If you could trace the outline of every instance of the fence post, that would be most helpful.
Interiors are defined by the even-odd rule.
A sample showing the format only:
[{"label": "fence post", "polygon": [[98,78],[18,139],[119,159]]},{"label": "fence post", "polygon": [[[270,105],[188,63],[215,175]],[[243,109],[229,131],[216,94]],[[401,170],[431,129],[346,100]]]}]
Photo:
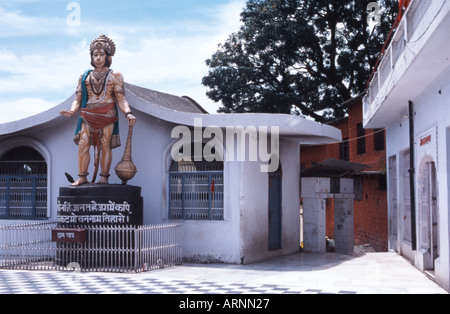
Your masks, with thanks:
[{"label": "fence post", "polygon": [[140,260],[140,255],[139,251],[140,243],[140,229],[141,228],[138,227],[134,228],[134,263],[135,261],[134,269],[135,273],[138,273],[139,271],[138,264],[139,266]]}]

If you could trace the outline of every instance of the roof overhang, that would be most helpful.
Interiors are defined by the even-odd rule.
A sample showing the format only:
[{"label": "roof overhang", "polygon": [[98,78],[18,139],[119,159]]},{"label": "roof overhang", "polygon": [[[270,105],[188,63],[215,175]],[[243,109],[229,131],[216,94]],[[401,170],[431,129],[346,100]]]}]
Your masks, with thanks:
[{"label": "roof overhang", "polygon": [[[251,127],[259,128],[266,127],[269,134],[275,130],[279,133],[280,137],[303,144],[327,144],[341,141],[342,137],[339,129],[302,118],[297,116],[285,114],[264,114],[260,113],[238,114],[206,114],[199,105],[186,97],[180,97],[162,93],[139,87],[126,83],[126,93],[128,102],[133,109],[173,124],[194,127],[200,124],[202,128],[213,127],[218,127],[223,129],[241,127],[244,132]],[[0,138],[50,127],[64,122],[68,119],[60,115],[60,111],[69,109],[76,96],[72,95],[69,99],[57,106],[34,116],[17,121],[0,124]]]},{"label": "roof overhang", "polygon": [[364,169],[366,169],[368,166],[364,164],[357,163],[341,160],[332,159],[328,159],[301,172],[301,177],[318,177],[337,178],[341,178],[358,173]]}]

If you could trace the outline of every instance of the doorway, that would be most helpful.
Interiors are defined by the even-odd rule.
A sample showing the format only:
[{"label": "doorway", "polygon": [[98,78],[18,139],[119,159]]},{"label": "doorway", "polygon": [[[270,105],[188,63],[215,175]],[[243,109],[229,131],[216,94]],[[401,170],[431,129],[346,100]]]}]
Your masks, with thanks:
[{"label": "doorway", "polygon": [[269,174],[269,240],[269,250],[277,250],[282,248],[282,169],[280,165],[277,171]]},{"label": "doorway", "polygon": [[439,228],[437,192],[436,167],[431,157],[426,156],[421,162],[419,170],[419,208],[420,248],[423,254],[423,262],[424,270],[428,270],[431,271],[435,269],[435,262],[439,255]]},{"label": "doorway", "polygon": [[398,213],[397,183],[397,159],[396,155],[389,157],[389,188],[388,192],[389,198],[389,216],[390,214],[389,225],[390,248],[394,250],[398,253],[400,253],[400,250],[398,246],[398,232],[399,228],[398,221],[399,214]]}]

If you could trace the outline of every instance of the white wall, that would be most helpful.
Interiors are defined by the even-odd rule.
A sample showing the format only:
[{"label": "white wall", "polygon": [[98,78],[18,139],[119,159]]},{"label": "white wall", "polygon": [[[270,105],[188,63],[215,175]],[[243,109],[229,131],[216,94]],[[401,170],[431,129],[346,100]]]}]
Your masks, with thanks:
[{"label": "white wall", "polygon": [[[50,219],[56,219],[57,206],[57,199],[60,187],[69,185],[64,173],[68,172],[74,175],[78,173],[78,170],[73,171],[77,164],[77,148],[72,140],[76,129],[76,123],[72,120],[67,120],[62,123],[56,124],[49,128],[42,129],[38,131],[32,131],[24,132],[15,136],[10,137],[0,142],[0,155],[4,153],[2,150],[8,150],[23,145],[30,146],[40,152],[47,162],[48,172],[48,213]],[[23,223],[27,221],[0,220],[1,225]]]},{"label": "white wall", "polygon": [[[437,158],[436,163],[438,191],[438,195],[440,238],[440,257],[437,261],[436,266],[436,280],[449,290],[450,284],[450,274],[449,270],[450,266],[449,233],[449,202],[448,198],[449,188],[448,182],[449,176],[448,160],[450,156],[448,156],[448,142],[447,131],[450,126],[450,71],[441,77],[428,88],[426,93],[418,98],[415,102],[417,123],[415,132],[417,136],[430,129],[437,126]],[[418,170],[420,160],[416,160],[416,167]]]},{"label": "white wall", "polygon": [[[187,261],[207,263],[222,263],[241,264],[241,225],[240,208],[241,182],[241,164],[236,162],[225,162],[224,167],[224,221],[201,221],[189,220],[181,221],[183,228],[183,256]],[[163,207],[168,209],[168,206]]]},{"label": "white wall", "polygon": [[[436,164],[438,189],[440,258],[436,261],[435,270],[436,279],[445,289],[450,289],[450,253],[449,213],[450,201],[448,196],[449,192],[449,186],[450,130],[450,71],[440,77],[427,88],[426,92],[413,99],[415,113],[415,140],[416,158],[415,162],[416,174],[416,211],[418,207],[418,171],[421,160],[418,160],[418,151],[420,147],[419,135],[437,127],[437,139],[433,138],[432,145],[436,146],[436,152],[430,154]],[[406,119],[402,124],[398,123],[388,127],[387,132],[387,157],[397,155],[397,179],[399,218],[400,229],[399,234],[400,239],[403,231],[402,223],[404,215],[402,211],[403,205],[403,188],[401,179],[403,166],[402,161],[402,153],[409,148],[409,123]],[[414,252],[408,251],[408,246],[402,245],[399,253],[410,257],[419,269],[423,266],[423,257],[419,251]],[[416,231],[419,235],[419,215],[417,215]],[[389,209],[393,208],[390,203]],[[408,104],[404,104],[406,109]]]},{"label": "white wall", "polygon": [[243,162],[242,179],[241,209],[244,215],[243,224],[244,262],[251,263],[275,257],[294,253],[299,251],[300,227],[299,217],[300,207],[300,164],[299,160],[300,152],[300,147],[298,142],[285,140],[281,140],[280,145],[280,160],[283,172],[282,183],[282,248],[279,250],[269,251],[269,198],[268,173],[262,173],[260,170],[261,163],[257,162]]},{"label": "white wall", "polygon": [[[410,168],[409,162],[405,164],[404,154],[409,150],[409,120],[407,119],[400,123],[387,128],[386,133],[387,142],[386,145],[387,157],[389,158],[395,154],[397,163],[396,167],[397,187],[390,187],[391,182],[388,179],[388,190],[395,188],[397,189],[397,207],[398,213],[397,226],[398,230],[396,243],[390,243],[391,249],[395,250],[400,254],[414,261],[414,254],[411,247],[411,243],[404,241],[406,228],[411,228],[405,224],[410,224],[410,221],[404,218],[410,215],[405,210],[405,206],[404,193],[405,189],[409,189],[410,184],[409,179],[404,177],[404,170]],[[393,215],[392,211],[394,207],[392,203],[392,199],[388,198],[390,220]],[[388,171],[388,178],[392,175]]]}]

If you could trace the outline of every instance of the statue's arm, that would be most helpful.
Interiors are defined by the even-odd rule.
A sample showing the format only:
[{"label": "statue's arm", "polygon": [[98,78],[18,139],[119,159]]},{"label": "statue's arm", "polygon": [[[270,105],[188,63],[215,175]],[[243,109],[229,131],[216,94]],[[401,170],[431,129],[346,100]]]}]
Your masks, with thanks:
[{"label": "statue's arm", "polygon": [[114,86],[114,92],[117,103],[120,109],[127,117],[128,122],[130,126],[134,126],[136,122],[136,118],[132,112],[130,106],[127,101],[125,97],[125,93],[124,80],[123,75],[120,73],[113,73],[115,83]]},{"label": "statue's arm", "polygon": [[78,86],[76,92],[76,97],[73,103],[72,104],[71,109],[68,111],[64,110],[59,113],[67,117],[71,117],[77,112],[80,110],[82,103],[82,89],[81,85],[82,75],[79,80]]}]

